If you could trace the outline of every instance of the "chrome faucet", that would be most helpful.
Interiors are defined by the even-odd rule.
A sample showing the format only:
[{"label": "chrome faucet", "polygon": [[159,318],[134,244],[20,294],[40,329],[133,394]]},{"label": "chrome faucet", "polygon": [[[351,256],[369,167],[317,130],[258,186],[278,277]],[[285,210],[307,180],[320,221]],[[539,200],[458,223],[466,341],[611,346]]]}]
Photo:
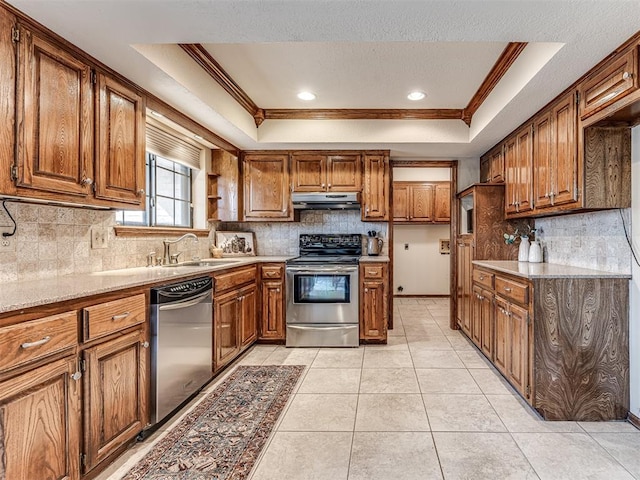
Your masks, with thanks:
[{"label": "chrome faucet", "polygon": [[165,265],[173,264],[177,263],[180,253],[172,255],[170,253],[170,245],[177,243],[181,241],[186,238],[193,238],[196,244],[199,241],[196,235],[192,233],[187,233],[174,240],[164,239],[163,242],[163,261]]}]

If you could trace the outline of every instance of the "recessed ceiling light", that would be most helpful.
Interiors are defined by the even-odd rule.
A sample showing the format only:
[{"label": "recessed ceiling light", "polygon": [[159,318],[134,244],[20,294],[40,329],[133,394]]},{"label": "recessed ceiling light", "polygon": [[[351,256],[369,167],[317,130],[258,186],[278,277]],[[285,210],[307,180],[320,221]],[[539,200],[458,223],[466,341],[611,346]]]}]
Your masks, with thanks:
[{"label": "recessed ceiling light", "polygon": [[419,91],[413,91],[408,94],[407,97],[409,100],[416,101],[424,99],[427,95],[423,92]]},{"label": "recessed ceiling light", "polygon": [[316,99],[316,95],[314,93],[306,91],[304,91],[297,94],[297,97],[302,100],[308,101]]}]

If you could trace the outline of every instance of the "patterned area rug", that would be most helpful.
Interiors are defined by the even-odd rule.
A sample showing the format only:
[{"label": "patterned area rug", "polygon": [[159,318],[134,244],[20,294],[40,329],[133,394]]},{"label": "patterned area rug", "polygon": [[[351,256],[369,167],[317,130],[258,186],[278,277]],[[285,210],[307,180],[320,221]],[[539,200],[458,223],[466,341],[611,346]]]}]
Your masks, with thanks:
[{"label": "patterned area rug", "polygon": [[155,479],[180,480],[241,480],[248,476],[300,376],[304,370],[305,366],[240,366],[190,412],[163,438],[124,476],[124,480]]}]

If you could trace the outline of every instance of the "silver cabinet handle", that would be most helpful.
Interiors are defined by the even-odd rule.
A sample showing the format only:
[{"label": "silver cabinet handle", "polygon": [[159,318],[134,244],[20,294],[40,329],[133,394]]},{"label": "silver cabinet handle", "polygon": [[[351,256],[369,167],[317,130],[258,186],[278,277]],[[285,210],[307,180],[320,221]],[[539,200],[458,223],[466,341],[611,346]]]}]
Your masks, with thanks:
[{"label": "silver cabinet handle", "polygon": [[40,340],[32,342],[26,342],[21,344],[21,349],[26,349],[35,347],[43,345],[47,343],[51,340],[51,336],[46,336]]},{"label": "silver cabinet handle", "polygon": [[115,315],[111,317],[112,321],[116,321],[121,320],[129,316],[130,314],[130,312],[125,312],[121,314]]}]

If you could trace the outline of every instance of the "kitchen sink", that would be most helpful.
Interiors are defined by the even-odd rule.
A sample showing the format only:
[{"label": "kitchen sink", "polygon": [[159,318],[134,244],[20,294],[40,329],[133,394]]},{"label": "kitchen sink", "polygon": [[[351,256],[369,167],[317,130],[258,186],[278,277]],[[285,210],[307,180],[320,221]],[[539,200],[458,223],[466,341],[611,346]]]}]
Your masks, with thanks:
[{"label": "kitchen sink", "polygon": [[207,259],[196,261],[188,261],[180,263],[174,264],[170,264],[162,265],[165,267],[210,267],[220,265],[225,265],[232,264],[240,262],[240,260],[229,260]]}]

